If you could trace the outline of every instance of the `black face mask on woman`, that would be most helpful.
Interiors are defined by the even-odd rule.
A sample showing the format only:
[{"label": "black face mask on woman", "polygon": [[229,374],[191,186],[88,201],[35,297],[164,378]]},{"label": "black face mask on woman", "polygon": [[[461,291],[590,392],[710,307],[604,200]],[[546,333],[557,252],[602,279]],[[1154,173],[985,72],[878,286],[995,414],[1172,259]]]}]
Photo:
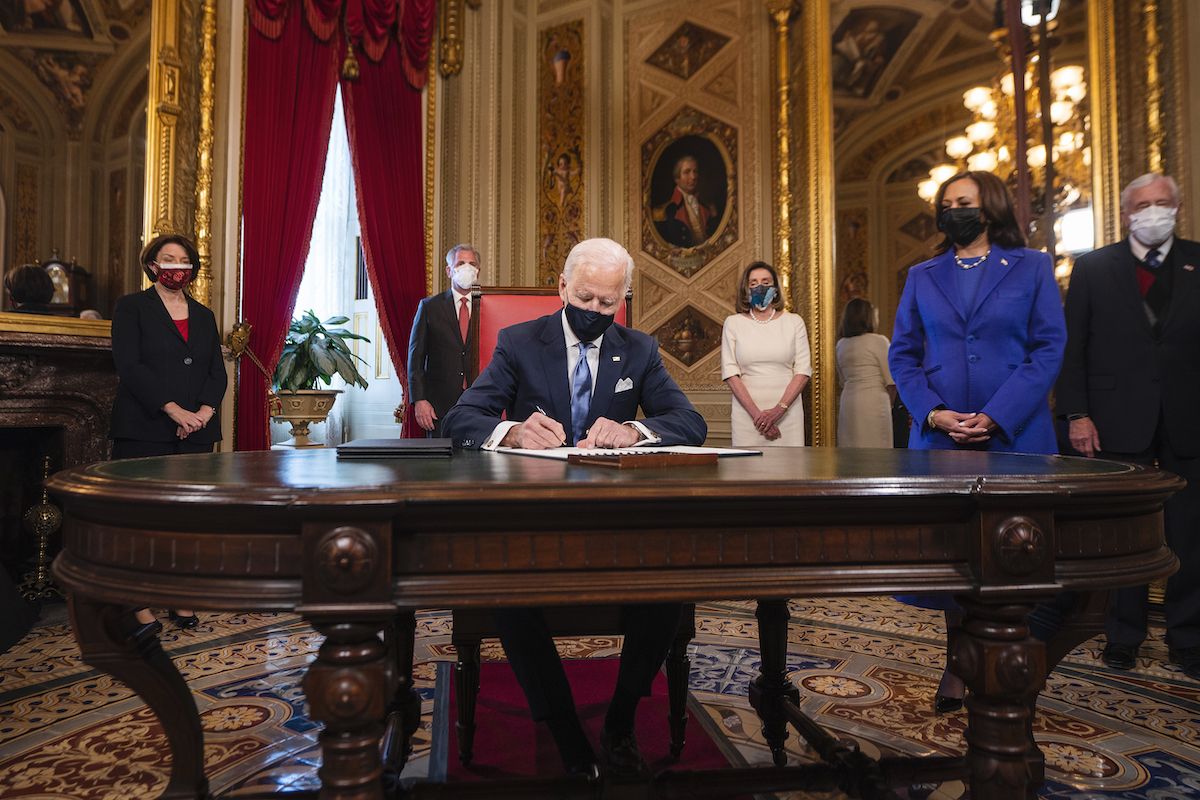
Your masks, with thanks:
[{"label": "black face mask on woman", "polygon": [[976,207],[947,207],[942,210],[938,218],[938,229],[945,234],[957,247],[964,247],[975,241],[984,231],[986,226],[981,217],[981,210]]},{"label": "black face mask on woman", "polygon": [[614,321],[615,315],[607,314],[596,311],[582,309],[566,302],[565,307],[566,319],[572,331],[578,336],[581,341],[590,342],[604,334]]}]

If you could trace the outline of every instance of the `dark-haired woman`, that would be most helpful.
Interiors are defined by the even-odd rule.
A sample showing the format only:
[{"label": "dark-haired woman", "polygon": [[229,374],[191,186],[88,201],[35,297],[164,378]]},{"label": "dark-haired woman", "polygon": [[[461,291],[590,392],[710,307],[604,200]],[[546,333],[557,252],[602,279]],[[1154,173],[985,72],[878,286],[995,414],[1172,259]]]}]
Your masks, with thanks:
[{"label": "dark-haired woman", "polygon": [[[1061,366],[1066,338],[1064,315],[1048,254],[1026,248],[1024,236],[1015,219],[1011,198],[1001,179],[989,173],[974,171],[957,174],[940,186],[935,199],[939,230],[945,235],[934,258],[910,268],[898,309],[888,361],[901,398],[913,417],[908,447],[916,449],[955,449],[1052,454],[1058,451],[1047,398]],[[934,702],[937,712],[961,708],[964,689],[960,679],[945,670]],[[961,611],[948,595],[900,598],[916,606],[945,609],[948,633],[952,637],[961,621]]]},{"label": "dark-haired woman", "polygon": [[722,378],[732,391],[731,412],[732,444],[736,447],[804,446],[804,422],[802,409],[797,402],[811,375],[811,356],[805,323],[801,317],[785,310],[775,268],[763,262],[754,262],[744,270],[735,295],[736,314],[725,319],[722,336]]},{"label": "dark-haired woman", "polygon": [[[217,412],[228,384],[220,346],[220,338],[213,313],[183,291],[199,271],[199,257],[193,244],[183,236],[167,235],[152,240],[141,253],[141,263],[152,284],[148,289],[118,299],[112,321],[112,349],[119,380],[110,433],[113,459],[210,452],[221,436]],[[171,619],[181,628],[196,627],[199,619],[189,611],[171,612]],[[143,627],[158,625],[150,611],[143,609],[136,614]]]},{"label": "dark-haired woman", "polygon": [[50,304],[54,294],[54,285],[48,273],[40,266],[27,264],[14,269],[6,276],[5,283],[15,312],[42,314],[50,312]]},{"label": "dark-haired woman", "polygon": [[877,312],[870,302],[862,298],[853,298],[845,306],[839,328],[839,339],[836,346],[836,366],[842,388],[839,407],[837,441],[838,447],[891,448],[893,440],[891,408],[895,400],[896,390],[888,365],[889,340],[876,332]]}]

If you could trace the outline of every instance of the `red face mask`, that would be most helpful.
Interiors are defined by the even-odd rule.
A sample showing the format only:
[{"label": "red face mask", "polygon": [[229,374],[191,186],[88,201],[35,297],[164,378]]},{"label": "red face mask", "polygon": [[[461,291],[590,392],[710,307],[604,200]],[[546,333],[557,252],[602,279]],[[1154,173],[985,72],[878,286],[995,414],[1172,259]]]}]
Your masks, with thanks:
[{"label": "red face mask", "polygon": [[154,267],[159,282],[166,288],[173,290],[180,290],[190,283],[192,278],[192,265],[162,265],[155,263]]}]

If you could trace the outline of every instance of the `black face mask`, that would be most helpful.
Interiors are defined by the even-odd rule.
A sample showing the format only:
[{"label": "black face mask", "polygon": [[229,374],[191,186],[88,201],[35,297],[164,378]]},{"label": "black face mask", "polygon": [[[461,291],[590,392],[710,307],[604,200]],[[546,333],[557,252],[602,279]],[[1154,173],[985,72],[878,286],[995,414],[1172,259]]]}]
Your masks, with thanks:
[{"label": "black face mask", "polygon": [[614,321],[615,315],[605,314],[597,311],[585,310],[566,302],[565,307],[566,319],[572,331],[578,336],[581,341],[590,342],[604,334]]},{"label": "black face mask", "polygon": [[938,229],[945,234],[956,246],[963,247],[968,245],[975,241],[985,231],[985,224],[981,217],[981,209],[973,207],[947,207],[942,210],[938,218]]}]

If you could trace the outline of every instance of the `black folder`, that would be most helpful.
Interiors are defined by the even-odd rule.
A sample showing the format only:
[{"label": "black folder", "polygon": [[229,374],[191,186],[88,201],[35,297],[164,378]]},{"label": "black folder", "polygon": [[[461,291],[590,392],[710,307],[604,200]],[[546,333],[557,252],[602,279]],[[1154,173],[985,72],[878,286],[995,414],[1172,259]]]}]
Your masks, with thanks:
[{"label": "black folder", "polygon": [[448,438],[418,438],[408,439],[397,438],[393,439],[358,439],[336,446],[337,459],[381,459],[427,457],[448,457],[452,455],[452,440]]}]

